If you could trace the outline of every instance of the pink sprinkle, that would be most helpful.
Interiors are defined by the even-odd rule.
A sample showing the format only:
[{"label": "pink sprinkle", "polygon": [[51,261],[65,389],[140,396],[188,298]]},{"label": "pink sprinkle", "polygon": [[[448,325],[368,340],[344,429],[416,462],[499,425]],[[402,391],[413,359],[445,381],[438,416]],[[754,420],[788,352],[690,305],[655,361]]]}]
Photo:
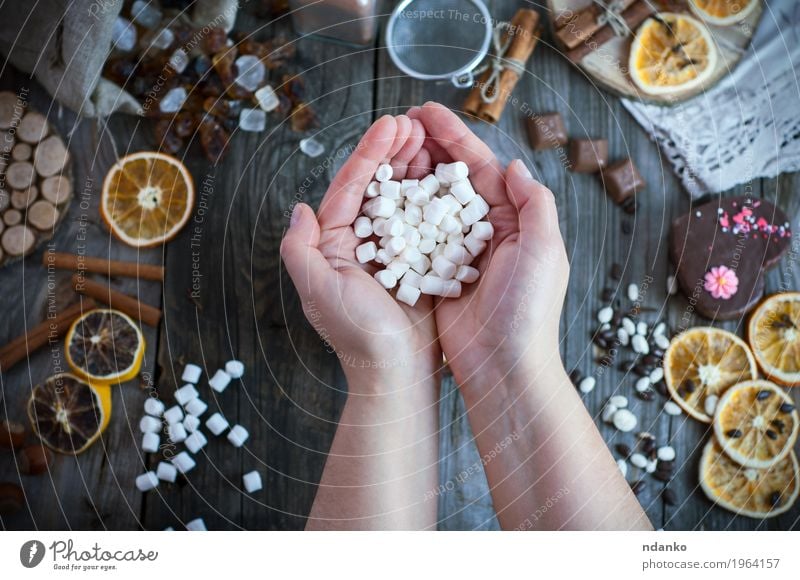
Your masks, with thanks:
[{"label": "pink sprinkle", "polygon": [[727,300],[737,293],[738,287],[738,277],[734,271],[723,265],[715,267],[712,267],[705,275],[704,289],[711,294],[712,298]]}]

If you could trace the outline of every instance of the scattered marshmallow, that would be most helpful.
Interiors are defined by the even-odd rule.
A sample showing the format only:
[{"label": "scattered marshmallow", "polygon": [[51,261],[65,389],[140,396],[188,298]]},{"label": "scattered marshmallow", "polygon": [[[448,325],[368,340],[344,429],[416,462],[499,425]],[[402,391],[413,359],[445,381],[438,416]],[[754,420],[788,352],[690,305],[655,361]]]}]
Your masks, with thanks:
[{"label": "scattered marshmallow", "polygon": [[455,279],[461,282],[469,284],[474,282],[478,280],[479,275],[479,271],[475,268],[468,265],[460,265],[457,270],[455,275]]},{"label": "scattered marshmallow", "polygon": [[254,470],[248,473],[244,474],[243,478],[243,482],[245,489],[248,493],[255,493],[263,488],[262,481],[259,472]]},{"label": "scattered marshmallow", "polygon": [[186,413],[188,413],[190,416],[199,417],[207,410],[208,406],[203,400],[198,398],[190,401],[185,407]]},{"label": "scattered marshmallow", "polygon": [[169,426],[170,425],[183,421],[184,413],[180,406],[177,405],[170,408],[163,413],[163,417]]},{"label": "scattered marshmallow", "polygon": [[183,423],[184,427],[188,433],[193,433],[199,429],[201,422],[199,418],[195,415],[189,414],[184,418]]},{"label": "scattered marshmallow", "polygon": [[393,169],[391,165],[387,164],[381,164],[377,169],[375,174],[375,178],[378,182],[383,183],[389,181],[393,176]]},{"label": "scattered marshmallow", "polygon": [[231,360],[225,363],[225,372],[233,379],[240,379],[244,374],[245,370],[245,366],[241,361],[235,360]]},{"label": "scattered marshmallow", "polygon": [[232,427],[227,436],[228,441],[235,447],[242,447],[249,437],[249,432],[242,426],[237,424]]},{"label": "scattered marshmallow", "polygon": [[207,439],[201,431],[197,430],[187,437],[184,443],[186,447],[191,453],[196,454],[208,443]]},{"label": "scattered marshmallow", "polygon": [[153,397],[149,397],[145,401],[144,405],[144,409],[145,413],[154,417],[160,417],[164,414],[165,407],[164,403],[160,400]]},{"label": "scattered marshmallow", "polygon": [[201,518],[197,518],[192,520],[186,524],[186,529],[189,531],[207,531],[207,528],[203,519]]},{"label": "scattered marshmallow", "polygon": [[354,223],[354,232],[358,238],[367,238],[374,233],[373,229],[372,220],[366,216],[359,216]]},{"label": "scattered marshmallow", "polygon": [[176,390],[174,396],[177,403],[182,406],[186,405],[190,401],[199,397],[199,393],[193,384],[187,384],[182,387]]},{"label": "scattered marshmallow", "polygon": [[169,438],[171,442],[176,443],[180,443],[185,441],[187,437],[187,432],[183,424],[179,422],[169,425],[167,429]]},{"label": "scattered marshmallow", "polygon": [[177,471],[176,467],[172,464],[167,462],[162,461],[158,464],[156,472],[158,479],[172,483],[176,482],[177,475]]},{"label": "scattered marshmallow", "polygon": [[190,363],[185,366],[181,379],[185,383],[191,383],[196,384],[199,380],[202,373],[202,369],[198,366]]},{"label": "scattered marshmallow", "polygon": [[154,453],[158,451],[160,443],[160,436],[155,432],[147,432],[143,434],[142,445],[142,450],[147,453]]},{"label": "scattered marshmallow", "polygon": [[155,488],[159,485],[159,480],[155,472],[151,471],[150,471],[138,476],[135,481],[136,486],[138,490],[142,492],[146,492]]},{"label": "scattered marshmallow", "polygon": [[196,463],[189,453],[182,451],[173,457],[171,461],[179,473],[185,474],[193,469],[196,465]]},{"label": "scattered marshmallow", "polygon": [[221,393],[225,390],[231,381],[231,376],[223,370],[219,368],[216,372],[214,376],[209,380],[209,384],[214,391]]},{"label": "scattered marshmallow", "polygon": [[219,435],[227,429],[228,429],[229,425],[228,421],[219,413],[214,413],[206,422],[206,426],[215,436]]},{"label": "scattered marshmallow", "polygon": [[158,419],[149,415],[145,415],[140,421],[139,428],[142,433],[153,433],[157,432],[161,430],[162,422]]},{"label": "scattered marshmallow", "polygon": [[[420,288],[405,283],[405,276],[403,282],[399,287],[396,296],[397,300],[413,307],[416,303],[421,295],[421,291]],[[414,272],[410,273],[418,277],[420,276]]]}]

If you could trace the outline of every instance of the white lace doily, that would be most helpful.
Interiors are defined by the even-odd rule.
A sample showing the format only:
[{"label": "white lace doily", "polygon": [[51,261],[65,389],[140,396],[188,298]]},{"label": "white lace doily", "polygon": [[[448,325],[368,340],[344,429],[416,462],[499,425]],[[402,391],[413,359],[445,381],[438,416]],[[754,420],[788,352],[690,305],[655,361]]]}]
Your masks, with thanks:
[{"label": "white lace doily", "polygon": [[768,0],[758,29],[748,50],[733,73],[708,92],[674,107],[661,107],[623,99],[623,104],[659,145],[691,196],[696,197],[727,190],[736,185],[764,177],[773,177],[780,173],[800,170],[800,24],[800,3],[795,0]]}]

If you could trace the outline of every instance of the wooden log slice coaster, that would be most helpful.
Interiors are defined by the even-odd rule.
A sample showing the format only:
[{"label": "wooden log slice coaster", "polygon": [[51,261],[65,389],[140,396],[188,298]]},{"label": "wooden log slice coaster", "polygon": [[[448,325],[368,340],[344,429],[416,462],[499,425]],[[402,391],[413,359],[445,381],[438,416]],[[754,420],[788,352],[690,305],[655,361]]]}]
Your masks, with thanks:
[{"label": "wooden log slice coaster", "polygon": [[26,143],[17,143],[13,148],[11,152],[11,158],[15,161],[26,161],[31,158],[32,150],[31,146]]},{"label": "wooden log slice coaster", "polygon": [[7,229],[0,238],[0,245],[2,245],[3,251],[9,255],[19,257],[24,256],[31,252],[35,247],[37,237],[31,229],[24,225],[16,225]]},{"label": "wooden log slice coaster", "polygon": [[43,180],[41,184],[41,193],[43,198],[54,204],[58,205],[62,203],[72,195],[72,182],[63,175],[56,175]]},{"label": "wooden log slice coaster", "polygon": [[40,231],[45,232],[52,230],[58,221],[59,217],[59,210],[55,205],[43,200],[35,201],[28,209],[27,214],[27,223]]},{"label": "wooden log slice coaster", "polygon": [[20,224],[22,220],[22,213],[18,210],[14,208],[6,210],[3,215],[3,220],[6,225],[10,226],[14,226]]},{"label": "wooden log slice coaster", "polygon": [[26,161],[12,162],[6,169],[6,183],[11,189],[18,190],[28,189],[36,180],[36,173],[32,164]]},{"label": "wooden log slice coaster", "polygon": [[49,125],[47,119],[41,114],[32,110],[24,116],[20,122],[17,131],[17,138],[25,142],[32,144],[36,144],[46,137],[49,132]]},{"label": "wooden log slice coaster", "polygon": [[16,209],[22,211],[29,208],[38,197],[38,189],[34,184],[25,190],[12,192],[11,197],[11,206]]}]

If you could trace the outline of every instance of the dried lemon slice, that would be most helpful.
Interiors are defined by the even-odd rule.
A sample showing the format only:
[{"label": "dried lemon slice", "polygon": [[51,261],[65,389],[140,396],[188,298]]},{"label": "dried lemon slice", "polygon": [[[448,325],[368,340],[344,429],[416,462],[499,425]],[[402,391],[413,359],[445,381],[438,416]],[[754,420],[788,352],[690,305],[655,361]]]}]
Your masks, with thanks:
[{"label": "dried lemon slice", "polygon": [[692,12],[702,19],[710,24],[721,26],[728,26],[741,21],[751,14],[758,4],[758,0],[689,0],[689,5]]},{"label": "dried lemon slice", "polygon": [[47,446],[57,452],[67,454],[77,454],[87,449],[100,435],[109,423],[111,412],[111,390],[109,386],[98,386],[90,385],[69,374],[60,374],[52,377],[34,388],[28,403],[28,414],[33,430]]},{"label": "dried lemon slice", "polygon": [[729,389],[720,400],[714,418],[714,433],[725,453],[736,462],[746,467],[767,468],[784,458],[791,450],[797,438],[799,421],[798,413],[792,400],[784,391],[769,381],[758,380],[744,382]]},{"label": "dried lemon slice", "polygon": [[725,455],[717,441],[712,438],[705,446],[699,465],[699,482],[706,495],[713,501],[722,507],[738,514],[760,519],[770,518],[785,512],[791,508],[797,499],[800,488],[800,474],[797,457],[794,452],[790,452],[785,458],[769,468],[765,469],[742,467]]},{"label": "dried lemon slice", "polygon": [[716,401],[730,387],[743,381],[757,378],[757,369],[755,360],[746,343],[737,336],[729,332],[711,327],[697,327],[688,330],[673,339],[664,357],[664,368],[667,387],[673,399],[691,416],[703,422],[710,423],[712,419],[709,413],[715,405],[707,399],[714,396]]},{"label": "dried lemon slice", "polygon": [[630,50],[629,67],[632,80],[642,91],[651,94],[667,94],[696,87],[709,78],[715,69],[718,57],[716,48],[706,27],[696,19],[686,15],[671,13],[659,13],[645,21],[638,30]]},{"label": "dried lemon slice", "polygon": [[145,341],[140,330],[131,318],[119,311],[108,309],[96,309],[86,313],[74,322],[68,332],[65,340],[66,360],[75,374],[95,385],[108,385],[124,382],[136,376],[140,372],[145,346]]},{"label": "dried lemon slice", "polygon": [[792,293],[775,294],[762,302],[751,315],[748,327],[748,341],[758,364],[764,374],[772,380],[784,386],[794,386],[800,384],[800,293]]}]

